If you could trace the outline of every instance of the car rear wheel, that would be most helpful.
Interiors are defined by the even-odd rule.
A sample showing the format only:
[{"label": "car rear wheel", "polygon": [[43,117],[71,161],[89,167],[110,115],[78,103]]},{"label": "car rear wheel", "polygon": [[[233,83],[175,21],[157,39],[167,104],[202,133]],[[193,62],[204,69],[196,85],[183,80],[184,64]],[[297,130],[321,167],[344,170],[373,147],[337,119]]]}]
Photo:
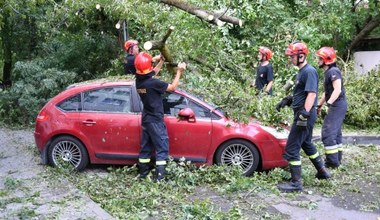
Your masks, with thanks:
[{"label": "car rear wheel", "polygon": [[258,167],[260,156],[255,146],[249,142],[242,140],[231,140],[226,142],[220,146],[216,153],[216,160],[217,164],[224,165],[235,166],[239,166],[242,170],[244,175],[248,176],[252,174]]},{"label": "car rear wheel", "polygon": [[76,170],[80,171],[84,169],[89,163],[88,154],[83,144],[77,139],[70,136],[62,136],[55,139],[51,144],[48,153],[48,157],[50,162],[53,166],[62,167],[67,167],[67,165],[73,166]]}]

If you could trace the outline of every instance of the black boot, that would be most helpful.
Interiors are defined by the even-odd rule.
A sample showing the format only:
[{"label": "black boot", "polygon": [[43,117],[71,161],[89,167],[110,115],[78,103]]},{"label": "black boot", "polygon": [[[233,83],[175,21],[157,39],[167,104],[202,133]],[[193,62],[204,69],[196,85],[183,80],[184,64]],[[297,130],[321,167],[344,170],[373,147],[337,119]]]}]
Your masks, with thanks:
[{"label": "black boot", "polygon": [[150,164],[148,163],[139,163],[138,166],[139,172],[139,176],[137,176],[141,179],[142,179],[146,178],[150,171]]},{"label": "black boot", "polygon": [[310,159],[315,167],[317,171],[317,174],[315,176],[316,178],[321,179],[326,179],[331,178],[331,175],[327,169],[324,165],[324,163],[321,157],[322,156],[319,156],[313,159]]},{"label": "black boot", "polygon": [[336,153],[328,154],[326,154],[326,161],[325,166],[329,168],[338,168],[340,164],[339,161],[339,156],[337,151]]},{"label": "black boot", "polygon": [[283,192],[297,192],[302,191],[303,187],[302,188],[301,175],[301,167],[300,165],[294,166],[296,165],[290,165],[291,180],[291,182],[280,184],[278,185],[278,189]]},{"label": "black boot", "polygon": [[341,162],[342,160],[343,152],[344,151],[340,150],[338,152],[338,158],[339,164],[343,163]]},{"label": "black boot", "polygon": [[159,182],[165,179],[166,171],[166,165],[156,165],[155,172],[156,170],[154,177],[155,175],[155,181]]}]

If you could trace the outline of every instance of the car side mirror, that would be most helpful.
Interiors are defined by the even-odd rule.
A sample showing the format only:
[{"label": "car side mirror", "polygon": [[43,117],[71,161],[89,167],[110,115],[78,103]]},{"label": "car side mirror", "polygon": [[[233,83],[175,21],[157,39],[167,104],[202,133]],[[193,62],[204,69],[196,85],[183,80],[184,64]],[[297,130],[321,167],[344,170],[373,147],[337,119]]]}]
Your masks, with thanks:
[{"label": "car side mirror", "polygon": [[194,111],[190,108],[183,108],[185,109],[181,109],[178,114],[179,118],[179,120],[183,120],[185,119],[189,122],[196,122]]}]

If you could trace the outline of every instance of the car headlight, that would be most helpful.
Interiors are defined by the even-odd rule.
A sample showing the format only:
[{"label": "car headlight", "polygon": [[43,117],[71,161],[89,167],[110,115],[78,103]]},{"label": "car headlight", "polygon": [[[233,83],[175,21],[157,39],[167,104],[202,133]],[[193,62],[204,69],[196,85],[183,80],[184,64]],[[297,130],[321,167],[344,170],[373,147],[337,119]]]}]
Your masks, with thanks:
[{"label": "car headlight", "polygon": [[286,129],[276,129],[272,127],[265,126],[261,126],[261,128],[269,133],[275,137],[275,138],[280,139],[287,139],[289,134],[289,131]]}]

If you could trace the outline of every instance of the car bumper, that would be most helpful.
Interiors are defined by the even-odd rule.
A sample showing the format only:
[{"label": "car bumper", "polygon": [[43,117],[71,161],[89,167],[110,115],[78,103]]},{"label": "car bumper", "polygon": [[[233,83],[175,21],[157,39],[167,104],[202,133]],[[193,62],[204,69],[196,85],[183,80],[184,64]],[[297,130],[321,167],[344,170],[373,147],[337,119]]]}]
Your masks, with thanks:
[{"label": "car bumper", "polygon": [[41,134],[37,132],[34,132],[34,136],[36,145],[38,150],[40,153],[42,164],[46,165],[47,163],[48,165],[48,160],[47,156],[48,152],[47,151],[48,147],[46,147],[44,143],[46,143],[41,136]]}]

